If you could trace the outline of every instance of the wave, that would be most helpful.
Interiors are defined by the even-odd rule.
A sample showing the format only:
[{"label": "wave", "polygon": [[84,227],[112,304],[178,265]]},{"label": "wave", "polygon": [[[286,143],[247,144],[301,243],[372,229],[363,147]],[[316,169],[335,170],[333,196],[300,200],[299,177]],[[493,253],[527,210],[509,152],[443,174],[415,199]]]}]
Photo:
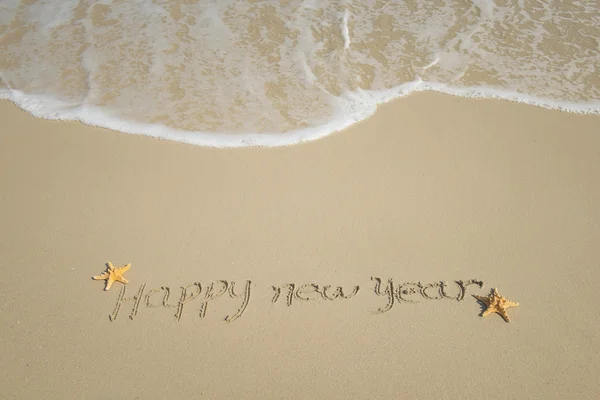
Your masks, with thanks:
[{"label": "wave", "polygon": [[342,130],[373,115],[378,105],[415,92],[429,91],[469,98],[499,99],[528,104],[554,110],[583,114],[600,114],[600,102],[581,103],[563,102],[495,89],[478,87],[467,88],[455,87],[437,83],[415,81],[390,90],[377,92],[359,91],[345,95],[346,102],[340,102],[341,111],[328,122],[318,126],[280,133],[217,133],[180,130],[156,123],[150,124],[124,120],[109,114],[106,109],[92,106],[68,104],[46,96],[27,95],[18,91],[0,92],[0,97],[8,100],[35,117],[52,120],[77,121],[90,126],[100,127],[131,134],[136,134],[194,145],[219,148],[258,147],[274,147],[287,146],[316,140]]},{"label": "wave", "polygon": [[34,116],[49,119],[71,120],[119,131],[211,147],[284,146],[317,139],[343,129],[372,115],[379,104],[419,91],[433,91],[465,97],[505,99],[568,112],[600,114],[600,47],[600,10],[595,2],[576,2],[519,0],[357,1],[312,0],[188,2],[175,1],[105,2],[87,6],[75,0],[47,0],[33,3],[8,0],[0,6],[0,98],[7,99]]}]

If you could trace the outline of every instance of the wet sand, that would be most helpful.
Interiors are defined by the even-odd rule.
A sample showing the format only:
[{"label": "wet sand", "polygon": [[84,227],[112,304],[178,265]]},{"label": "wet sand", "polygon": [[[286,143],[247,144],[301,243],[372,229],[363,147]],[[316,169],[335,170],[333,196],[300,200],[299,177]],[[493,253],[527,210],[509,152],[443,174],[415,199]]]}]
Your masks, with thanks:
[{"label": "wet sand", "polygon": [[[600,395],[599,313],[600,237],[600,117],[570,114],[502,101],[467,99],[421,92],[380,107],[375,116],[347,130],[314,142],[283,148],[211,149],[157,140],[72,123],[35,119],[7,102],[0,103],[0,246],[3,289],[0,295],[0,372],[4,378],[0,398],[159,398],[188,396],[206,398],[371,398],[389,396],[430,399],[485,398],[491,399],[566,398],[594,399]],[[512,322],[506,324],[498,314],[480,317],[483,307],[470,294],[488,294],[492,288],[521,305],[508,310]],[[108,293],[92,276],[101,274],[110,260],[117,268],[131,262],[127,286],[116,282]],[[485,286],[467,286],[462,301],[439,297],[435,282],[446,281],[448,298],[461,295],[456,281],[481,280]],[[114,314],[122,288],[126,299],[141,291],[138,303],[127,301]],[[329,300],[341,285],[347,298]],[[395,296],[386,294],[390,279]],[[212,285],[212,299],[204,297]]]}]

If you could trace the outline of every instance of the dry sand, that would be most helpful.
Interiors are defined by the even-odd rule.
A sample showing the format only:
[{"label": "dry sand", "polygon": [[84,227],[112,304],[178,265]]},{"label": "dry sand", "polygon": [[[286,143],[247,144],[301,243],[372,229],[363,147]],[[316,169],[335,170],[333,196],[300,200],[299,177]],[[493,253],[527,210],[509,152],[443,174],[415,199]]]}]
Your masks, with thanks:
[{"label": "dry sand", "polygon": [[[463,99],[424,92],[384,105],[373,118],[326,139],[292,147],[272,149],[209,149],[167,142],[69,123],[35,119],[6,102],[0,103],[0,252],[3,289],[0,293],[0,399],[254,398],[259,399],[383,398],[391,396],[414,399],[597,399],[600,395],[600,311],[600,117],[562,113],[504,101]],[[396,302],[388,312],[377,314],[389,299],[375,294],[372,276],[399,283],[481,279],[485,288],[469,286],[464,300],[429,300],[413,295],[420,303]],[[198,316],[203,295],[185,305],[179,322],[174,317],[176,308],[149,308],[144,300],[149,292],[151,305],[161,304],[160,286],[171,287],[170,304],[177,304],[182,287],[199,281],[204,289],[214,280],[236,281],[234,299],[226,294],[208,304],[203,320]],[[271,286],[289,283],[361,287],[352,299],[285,302],[286,286],[275,304]],[[117,282],[109,292],[90,277],[101,273],[107,260],[118,266],[131,262],[125,296],[132,296],[146,283],[134,320],[129,320],[133,302],[124,302],[114,323],[109,320],[123,285]],[[480,318],[482,307],[470,294],[487,294],[494,287],[521,306],[509,309],[513,322],[505,323],[498,314]],[[245,280],[252,280],[249,302],[241,317],[230,323],[222,321],[242,306]],[[317,297],[303,288],[300,296]]]}]

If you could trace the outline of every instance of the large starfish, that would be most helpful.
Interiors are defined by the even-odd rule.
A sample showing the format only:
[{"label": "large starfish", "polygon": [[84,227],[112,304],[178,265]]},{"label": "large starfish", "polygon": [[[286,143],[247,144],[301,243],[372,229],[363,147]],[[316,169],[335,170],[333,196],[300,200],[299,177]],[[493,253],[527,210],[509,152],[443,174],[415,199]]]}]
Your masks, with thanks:
[{"label": "large starfish", "polygon": [[510,322],[510,319],[506,311],[507,308],[517,306],[520,304],[516,302],[509,301],[498,293],[497,289],[494,288],[490,296],[483,296],[473,295],[476,299],[484,303],[488,308],[480,315],[483,317],[492,313],[497,313],[501,315],[506,322]]},{"label": "large starfish", "polygon": [[106,285],[104,290],[106,291],[110,289],[113,283],[116,281],[126,284],[128,283],[128,280],[123,277],[123,274],[130,268],[131,264],[128,264],[120,268],[115,269],[111,262],[107,262],[107,267],[108,267],[107,271],[100,275],[92,277],[95,280],[106,280]]}]

